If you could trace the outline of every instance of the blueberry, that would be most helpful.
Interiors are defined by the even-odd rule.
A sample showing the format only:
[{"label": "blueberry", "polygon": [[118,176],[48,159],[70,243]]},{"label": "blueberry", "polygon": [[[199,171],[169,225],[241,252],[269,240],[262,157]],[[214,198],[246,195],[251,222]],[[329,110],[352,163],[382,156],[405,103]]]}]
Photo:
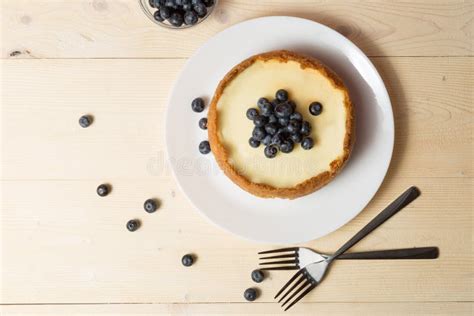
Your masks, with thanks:
[{"label": "blueberry", "polygon": [[244,294],[244,298],[248,301],[254,301],[257,297],[257,291],[253,288],[249,288],[245,290]]},{"label": "blueberry", "polygon": [[265,125],[265,130],[267,134],[272,135],[276,134],[276,133],[278,130],[278,126],[274,123],[269,123]]},{"label": "blueberry", "polygon": [[299,143],[301,142],[303,137],[302,136],[300,133],[294,133],[290,135],[290,139],[295,143]]},{"label": "blueberry", "polygon": [[278,146],[284,141],[284,135],[282,133],[278,133],[272,137],[272,141],[271,143]]},{"label": "blueberry", "polygon": [[276,92],[275,96],[278,101],[283,102],[288,100],[288,92],[286,90],[282,89],[281,89]]},{"label": "blueberry", "polygon": [[305,136],[308,136],[311,132],[311,126],[309,122],[308,121],[304,121],[301,126],[300,133]]},{"label": "blueberry", "polygon": [[266,147],[265,146],[264,153],[267,158],[273,158],[277,155],[278,151],[277,147],[273,145],[270,145]]},{"label": "blueberry", "polygon": [[183,0],[174,0],[176,5],[178,6],[178,7],[183,5]]},{"label": "blueberry", "polygon": [[283,141],[280,146],[280,151],[282,151],[284,153],[289,153],[293,150],[294,146],[293,141],[292,143],[291,139],[290,139]]},{"label": "blueberry", "polygon": [[204,110],[205,106],[204,102],[202,98],[197,98],[193,100],[191,104],[192,110],[195,112],[202,112]]},{"label": "blueberry", "polygon": [[170,8],[168,7],[162,6],[164,7],[160,7],[160,10],[159,10],[161,18],[164,20],[165,20],[171,17],[172,12]]},{"label": "blueberry", "polygon": [[265,131],[263,127],[256,127],[253,129],[252,136],[253,138],[261,142],[266,135]]},{"label": "blueberry", "polygon": [[177,11],[177,12],[172,13],[171,17],[169,19],[170,24],[176,27],[181,27],[184,21],[183,14]]},{"label": "blueberry", "polygon": [[278,123],[278,118],[274,115],[273,114],[268,117],[268,122],[271,123]]},{"label": "blueberry", "polygon": [[263,97],[261,98],[257,101],[257,105],[261,110],[262,108],[262,107],[268,104],[271,104],[269,100]]},{"label": "blueberry", "polygon": [[164,20],[161,16],[160,10],[157,10],[154,14],[154,16],[153,14],[155,20],[159,22],[163,22]]},{"label": "blueberry", "polygon": [[103,197],[108,195],[110,190],[110,186],[106,184],[102,184],[97,187],[96,191],[99,196]]},{"label": "blueberry", "polygon": [[260,107],[260,108],[262,115],[269,117],[269,116],[273,115],[273,110],[274,112],[273,105],[269,102],[264,104]]},{"label": "blueberry", "polygon": [[149,3],[150,7],[154,8],[158,7],[157,6],[155,2],[155,0],[149,0]]},{"label": "blueberry", "polygon": [[258,111],[254,108],[249,108],[246,113],[246,117],[251,120],[254,120],[258,115]]},{"label": "blueberry", "polygon": [[268,121],[268,119],[264,116],[258,115],[260,116],[256,116],[253,121],[255,126],[259,127],[263,127]]},{"label": "blueberry", "polygon": [[288,132],[293,133],[299,132],[301,128],[302,125],[300,121],[294,120],[290,120],[287,126],[286,127]]},{"label": "blueberry", "polygon": [[290,100],[286,102],[292,107],[293,111],[297,110],[296,109],[296,103],[293,101]]},{"label": "blueberry", "polygon": [[156,200],[152,199],[147,199],[144,204],[144,208],[146,212],[151,213],[155,212],[157,210],[158,206]]},{"label": "blueberry", "polygon": [[249,145],[254,148],[258,148],[260,145],[260,141],[255,139],[256,138],[250,137],[249,140]]},{"label": "blueberry", "polygon": [[279,123],[282,127],[286,127],[289,123],[290,119],[288,118],[279,118],[278,123],[279,121]]},{"label": "blueberry", "polygon": [[214,5],[215,1],[213,0],[203,0],[203,4],[204,3],[206,7],[210,7]]},{"label": "blueberry", "polygon": [[188,267],[192,265],[193,265],[194,261],[194,259],[193,255],[189,254],[187,254],[182,257],[181,261],[184,266]]},{"label": "blueberry", "polygon": [[127,229],[132,232],[137,230],[140,226],[140,221],[136,219],[131,219],[133,220],[129,220],[126,225]]},{"label": "blueberry", "polygon": [[211,150],[210,145],[208,141],[202,141],[199,145],[199,150],[201,154],[208,154]]},{"label": "blueberry", "polygon": [[293,109],[290,104],[289,104],[286,102],[282,103],[281,103],[276,106],[274,111],[277,117],[281,118],[284,117],[288,117],[293,113]]},{"label": "blueberry", "polygon": [[294,113],[290,115],[290,118],[291,120],[302,121],[303,119],[302,115],[298,112],[294,112]]},{"label": "blueberry", "polygon": [[207,15],[207,10],[206,6],[201,2],[197,2],[193,7],[194,10],[201,19],[203,17]]},{"label": "blueberry", "polygon": [[264,275],[263,271],[256,269],[257,270],[253,270],[251,274],[251,277],[254,282],[259,283],[263,281],[264,279]]},{"label": "blueberry", "polygon": [[302,141],[301,145],[303,149],[307,150],[311,149],[314,145],[313,139],[309,137],[304,137]]},{"label": "blueberry", "polygon": [[[198,17],[197,13],[191,10],[186,8],[187,11],[185,12],[184,17],[184,23],[187,25],[195,25],[198,21]],[[183,4],[183,8],[185,7]]]},{"label": "blueberry", "polygon": [[204,130],[208,129],[207,128],[208,119],[204,117],[205,118],[201,118],[198,123],[199,127]]},{"label": "blueberry", "polygon": [[84,115],[80,117],[79,122],[80,126],[84,128],[85,128],[89,127],[92,123],[93,119],[90,115]]},{"label": "blueberry", "polygon": [[309,107],[309,111],[311,114],[315,116],[320,115],[323,109],[323,107],[321,103],[319,102],[312,102]]},{"label": "blueberry", "polygon": [[191,11],[192,9],[192,4],[191,0],[182,0],[182,6],[183,10],[187,11]]},{"label": "blueberry", "polygon": [[272,136],[271,135],[267,135],[263,138],[262,143],[262,144],[266,146],[270,145],[272,140]]},{"label": "blueberry", "polygon": [[165,6],[167,7],[176,9],[177,5],[176,7],[176,4],[174,0],[166,0],[165,2]]}]

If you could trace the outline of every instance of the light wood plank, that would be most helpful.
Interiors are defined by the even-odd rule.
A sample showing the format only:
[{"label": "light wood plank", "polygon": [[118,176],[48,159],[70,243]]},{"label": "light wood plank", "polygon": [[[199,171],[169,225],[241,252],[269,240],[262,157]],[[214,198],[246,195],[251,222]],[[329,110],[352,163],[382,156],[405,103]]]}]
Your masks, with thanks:
[{"label": "light wood plank", "polygon": [[[242,292],[245,288],[256,285],[250,280],[250,273],[257,263],[256,251],[273,247],[249,242],[228,234],[210,224],[194,211],[174,183],[157,177],[151,180],[113,180],[113,192],[104,199],[95,194],[96,181],[1,181],[3,198],[1,218],[2,284],[1,303],[132,303],[243,302]],[[466,301],[472,299],[472,268],[474,263],[472,253],[472,179],[452,178],[435,181],[431,178],[412,179],[396,177],[385,184],[366,210],[354,220],[335,232],[308,245],[324,251],[333,251],[371,219],[383,207],[409,185],[417,183],[424,195],[358,245],[354,250],[362,250],[436,245],[440,248],[441,256],[438,260],[424,261],[367,262],[361,261],[336,263],[324,283],[305,300],[313,302],[343,302]],[[259,302],[270,302],[278,289],[290,276],[291,272],[271,273],[268,280],[257,286],[262,292]],[[143,201],[150,197],[157,197],[163,200],[163,207],[155,214],[146,214],[142,208]],[[194,267],[186,268],[180,265],[180,257],[187,252],[195,252],[199,257]],[[125,228],[126,220],[137,217],[144,223],[140,230],[130,234]]]},{"label": "light wood plank", "polygon": [[291,313],[284,312],[275,304],[244,303],[240,304],[183,304],[161,305],[153,304],[141,305],[70,305],[22,306],[15,305],[11,306],[0,306],[0,310],[5,316],[14,315],[44,315],[52,316],[77,315],[207,315],[270,315],[274,316],[281,315],[339,315],[343,316],[350,315],[463,315],[472,315],[473,304],[467,302],[457,303],[441,302],[431,303],[421,302],[419,303],[301,303],[292,308]]},{"label": "light wood plank", "polygon": [[[15,180],[24,179],[71,179],[152,178],[158,176],[170,176],[169,169],[164,167],[164,115],[168,92],[184,61],[180,60],[2,60],[2,129],[3,135],[2,178]],[[396,121],[396,141],[390,176],[419,177],[472,177],[472,114],[473,58],[421,58],[373,58],[374,62],[384,78],[391,96]],[[93,113],[96,122],[88,129],[82,129],[76,121],[84,113]],[[190,106],[185,104],[172,106]]]},{"label": "light wood plank", "polygon": [[51,0],[23,0],[19,1],[1,1],[2,28],[1,57],[6,58],[59,58],[128,57],[188,57],[211,36],[224,29],[241,21],[262,16],[281,15],[297,16],[317,21],[334,28],[357,44],[370,56],[447,56],[472,55],[474,5],[472,1],[455,0],[439,1],[426,0],[416,1],[378,1],[344,0],[280,1],[226,0],[221,2],[215,13],[204,23],[190,30],[177,32],[155,26],[141,11],[136,0],[117,0],[113,1],[97,0],[71,0],[67,1]]}]

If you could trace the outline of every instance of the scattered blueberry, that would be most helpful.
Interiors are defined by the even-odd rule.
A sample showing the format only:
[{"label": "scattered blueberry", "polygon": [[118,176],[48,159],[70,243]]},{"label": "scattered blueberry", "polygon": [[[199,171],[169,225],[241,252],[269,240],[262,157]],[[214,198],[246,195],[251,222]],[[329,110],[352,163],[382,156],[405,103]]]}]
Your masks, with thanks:
[{"label": "scattered blueberry", "polygon": [[264,279],[264,275],[263,271],[256,269],[257,270],[253,270],[251,274],[251,277],[254,282],[259,283],[263,281]]},{"label": "scattered blueberry", "polygon": [[152,199],[147,199],[144,204],[144,208],[146,212],[151,213],[155,212],[157,210],[158,206],[156,200]]},{"label": "scattered blueberry", "polygon": [[312,102],[309,107],[309,111],[312,115],[316,116],[321,114],[323,109],[323,107],[321,103],[317,102]]},{"label": "scattered blueberry", "polygon": [[279,118],[279,120],[278,121],[281,126],[286,127],[289,123],[290,119],[288,118]]},{"label": "scattered blueberry", "polygon": [[98,186],[96,190],[97,194],[102,197],[107,196],[109,193],[110,189],[109,185],[105,184],[102,184]]},{"label": "scattered blueberry", "polygon": [[207,128],[208,119],[205,117],[204,117],[200,119],[198,123],[199,127],[204,130],[208,129]]},{"label": "scattered blueberry", "polygon": [[253,288],[249,288],[245,290],[244,294],[244,298],[248,301],[254,301],[257,297],[257,291]]},{"label": "scattered blueberry", "polygon": [[211,150],[209,142],[206,140],[207,141],[202,141],[199,145],[199,150],[201,154],[208,154]]},{"label": "scattered blueberry", "polygon": [[252,133],[252,137],[255,139],[261,142],[266,135],[264,128],[260,127],[255,127]]},{"label": "scattered blueberry", "polygon": [[300,121],[294,120],[290,120],[287,126],[286,127],[288,131],[288,132],[293,133],[299,132],[301,128],[302,125]]},{"label": "scattered blueberry", "polygon": [[268,121],[268,120],[265,116],[259,115],[255,117],[253,121],[255,126],[259,127],[263,127]]},{"label": "scattered blueberry", "polygon": [[261,98],[257,101],[257,105],[261,110],[263,106],[267,104],[271,104],[269,100],[265,98],[261,97],[263,98]]},{"label": "scattered blueberry", "polygon": [[268,122],[271,123],[278,123],[278,118],[274,115],[270,115],[268,118]]},{"label": "scattered blueberry", "polygon": [[278,101],[283,102],[288,100],[288,92],[286,91],[287,90],[281,89],[277,91],[275,96]]},{"label": "scattered blueberry", "polygon": [[280,151],[284,153],[289,153],[294,150],[294,145],[290,138],[287,140],[283,141],[281,145],[280,146]]},{"label": "scattered blueberry", "polygon": [[256,148],[258,148],[260,145],[260,141],[255,139],[256,138],[250,137],[249,139],[249,143],[251,147]]},{"label": "scattered blueberry", "polygon": [[250,120],[254,120],[258,115],[258,111],[254,108],[249,108],[246,113],[246,117]]},{"label": "scattered blueberry", "polygon": [[[191,5],[188,6],[190,7],[185,9],[186,11],[184,17],[184,23],[187,25],[193,25],[197,23],[198,21],[198,16],[196,12],[189,10],[191,9]],[[183,5],[183,9],[184,7],[186,5]]]},{"label": "scattered blueberry", "polygon": [[176,27],[180,27],[183,23],[184,21],[183,14],[182,14],[179,12],[173,12],[169,19],[170,24]]},{"label": "scattered blueberry", "polygon": [[205,107],[205,106],[204,102],[202,98],[197,98],[193,100],[191,104],[192,109],[194,112],[198,112],[198,113],[203,111]]},{"label": "scattered blueberry", "polygon": [[279,146],[283,142],[284,138],[284,135],[281,133],[277,133],[277,134],[273,136],[272,140],[272,144]]},{"label": "scattered blueberry", "polygon": [[304,137],[306,138],[303,138],[301,145],[303,149],[307,150],[311,149],[314,145],[313,139],[309,137]]},{"label": "scattered blueberry", "polygon": [[131,219],[133,220],[129,220],[126,225],[127,229],[132,232],[137,230],[138,229],[140,225],[140,221],[136,219]]},{"label": "scattered blueberry", "polygon": [[79,122],[80,126],[84,128],[85,128],[89,127],[92,123],[93,119],[90,115],[84,115],[80,117]]},{"label": "scattered blueberry", "polygon": [[189,254],[187,254],[182,257],[181,261],[184,266],[188,267],[192,265],[193,265],[194,261],[194,259],[193,255]]},{"label": "scattered blueberry", "polygon": [[260,107],[260,108],[262,115],[268,117],[272,115],[273,115],[273,105],[269,102],[264,104]]},{"label": "scattered blueberry", "polygon": [[309,122],[305,121],[304,121],[301,126],[300,133],[305,136],[308,136],[311,132],[311,126]]},{"label": "scattered blueberry", "polygon": [[276,147],[273,145],[268,145],[270,146],[266,146],[264,150],[264,153],[267,158],[273,158],[277,155],[278,151],[277,147]]}]

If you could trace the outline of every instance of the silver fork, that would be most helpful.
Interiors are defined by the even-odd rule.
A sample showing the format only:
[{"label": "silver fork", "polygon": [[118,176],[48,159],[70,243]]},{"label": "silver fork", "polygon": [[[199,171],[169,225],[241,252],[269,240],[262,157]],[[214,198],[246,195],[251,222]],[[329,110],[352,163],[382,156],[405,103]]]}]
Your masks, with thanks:
[{"label": "silver fork", "polygon": [[[310,264],[299,270],[282,288],[275,296],[275,300],[281,294],[295,281],[296,281],[277,302],[282,302],[291,292],[291,295],[282,303],[282,307],[286,306],[285,311],[289,309],[317,286],[322,280],[325,275],[328,268],[332,262],[386,221],[418,197],[420,193],[416,187],[411,187],[389,205],[332,255],[321,261]],[[294,297],[295,299],[288,305],[287,305]]]},{"label": "silver fork", "polygon": [[[263,270],[298,270],[312,263],[317,263],[329,259],[332,255],[317,252],[309,248],[297,247],[292,247],[288,248],[285,248],[259,252],[258,254],[277,254],[271,256],[261,257],[262,262],[258,263],[262,266],[266,266],[260,269]],[[356,259],[369,260],[379,259],[383,260],[388,259],[436,259],[439,255],[439,249],[436,247],[421,247],[417,248],[410,248],[387,250],[382,250],[362,252],[346,253],[340,255],[337,259],[340,260]]]}]

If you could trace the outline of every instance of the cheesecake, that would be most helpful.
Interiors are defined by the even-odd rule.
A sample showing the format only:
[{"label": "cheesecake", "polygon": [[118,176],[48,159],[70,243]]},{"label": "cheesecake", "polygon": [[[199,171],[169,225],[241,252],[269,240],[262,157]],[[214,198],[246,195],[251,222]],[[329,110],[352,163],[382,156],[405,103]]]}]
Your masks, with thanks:
[{"label": "cheesecake", "polygon": [[[220,82],[211,101],[208,116],[208,132],[210,146],[218,164],[228,178],[245,191],[262,198],[280,198],[293,199],[312,193],[331,181],[342,169],[349,159],[354,139],[354,113],[348,90],[341,79],[327,67],[317,60],[293,52],[280,50],[268,52],[253,56],[243,61],[230,70]],[[269,159],[266,148],[264,153],[263,146],[250,146],[249,141],[256,124],[245,115],[250,106],[255,108],[260,99],[271,100],[275,97],[275,92],[283,89],[290,97],[295,111],[311,128],[307,138],[311,138],[311,149],[295,143],[290,152],[276,154]],[[322,106],[322,111],[316,115],[310,106],[316,103]]]}]

